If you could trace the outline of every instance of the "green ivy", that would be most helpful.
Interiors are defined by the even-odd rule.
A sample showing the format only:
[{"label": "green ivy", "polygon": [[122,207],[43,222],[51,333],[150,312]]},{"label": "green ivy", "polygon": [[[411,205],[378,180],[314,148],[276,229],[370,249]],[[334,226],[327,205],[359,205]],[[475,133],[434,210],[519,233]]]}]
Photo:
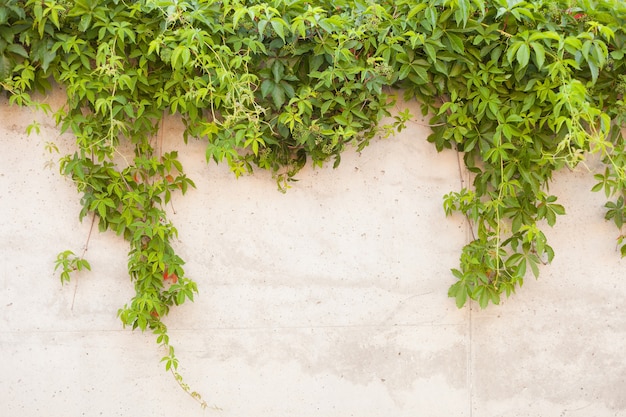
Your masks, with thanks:
[{"label": "green ivy", "polygon": [[[336,167],[348,145],[362,150],[372,138],[402,129],[412,115],[401,111],[390,125],[380,125],[394,103],[393,91],[403,90],[406,98],[420,100],[424,115],[432,115],[432,134],[427,138],[438,150],[453,149],[461,153],[473,179],[473,186],[446,194],[443,205],[446,213],[461,212],[472,225],[473,240],[463,248],[449,293],[460,307],[473,298],[483,308],[520,287],[529,270],[538,277],[540,264],[549,263],[555,255],[542,230],[566,210],[547,189],[554,171],[579,164],[591,153],[599,153],[606,167],[593,190],[607,194],[606,218],[616,224],[622,255],[626,255],[623,233],[626,153],[621,127],[626,125],[626,59],[626,5],[617,0],[570,0],[542,1],[490,0],[303,1],[173,0],[4,0],[0,7],[0,84],[13,104],[35,106],[50,113],[52,109],[31,99],[32,91],[47,91],[53,81],[65,87],[67,103],[53,113],[60,130],[76,136],[76,152],[61,158],[61,172],[73,180],[82,196],[81,219],[90,213],[97,217],[100,230],[113,230],[130,243],[128,269],[137,294],[118,313],[124,325],[153,331],[168,354],[162,359],[184,389],[203,404],[199,394],[191,391],[177,372],[178,363],[162,319],[172,307],[194,298],[197,284],[185,275],[183,261],[170,245],[177,232],[164,211],[174,192],[184,193],[195,184],[185,174],[176,152],[161,154],[155,140],[165,114],[176,114],[184,121],[184,141],[195,138],[206,143],[206,159],[226,163],[236,176],[252,172],[254,166],[272,171],[282,192],[308,159],[317,166],[331,160]],[[73,270],[90,269],[87,261],[66,250],[56,260],[64,282]],[[134,159],[120,161],[120,143],[134,148]]]}]

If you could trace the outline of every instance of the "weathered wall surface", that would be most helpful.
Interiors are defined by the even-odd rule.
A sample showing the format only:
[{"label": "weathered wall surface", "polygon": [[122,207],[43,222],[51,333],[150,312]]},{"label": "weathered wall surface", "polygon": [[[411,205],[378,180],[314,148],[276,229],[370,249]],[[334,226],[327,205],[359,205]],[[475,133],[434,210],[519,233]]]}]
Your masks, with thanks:
[{"label": "weathered wall surface", "polygon": [[[167,320],[186,381],[201,392],[212,408],[201,410],[163,369],[153,336],[123,329],[115,313],[133,294],[126,272],[126,245],[118,236],[93,232],[86,255],[94,271],[74,276],[71,284],[62,287],[52,270],[55,254],[68,248],[80,253],[89,233],[90,222],[78,223],[78,196],[72,184],[46,163],[57,158],[44,152],[45,141],[55,141],[63,153],[71,149],[72,138],[60,135],[50,120],[28,110],[10,107],[2,98],[0,110],[0,401],[5,416],[234,416],[362,417],[469,416],[626,416],[626,291],[623,262],[616,251],[614,227],[603,220],[603,196],[589,192],[594,180],[584,169],[558,175],[552,187],[569,212],[547,233],[557,257],[536,282],[530,277],[517,295],[482,312],[474,305],[458,310],[446,295],[461,248],[470,239],[463,218],[444,218],[442,194],[459,189],[465,177],[453,152],[438,153],[424,140],[429,130],[417,122],[391,140],[376,140],[361,154],[347,151],[338,170],[305,168],[287,194],[278,193],[275,183],[265,172],[236,180],[225,166],[206,165],[202,143],[182,144],[179,125],[173,117],[164,124],[163,149],[178,147],[187,172],[198,186],[185,197],[175,198],[170,211],[181,236],[177,245],[189,275],[198,281],[200,292],[195,302],[175,309]],[[24,128],[36,118],[42,122],[42,134],[28,137]],[[58,95],[47,99],[54,105],[60,103]]]}]

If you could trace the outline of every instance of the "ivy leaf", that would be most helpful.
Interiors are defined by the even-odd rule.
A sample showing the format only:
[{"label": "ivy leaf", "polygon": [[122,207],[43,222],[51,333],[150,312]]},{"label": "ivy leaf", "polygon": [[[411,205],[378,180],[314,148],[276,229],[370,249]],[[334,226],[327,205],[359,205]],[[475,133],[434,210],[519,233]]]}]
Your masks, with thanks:
[{"label": "ivy leaf", "polygon": [[595,84],[598,78],[599,74],[599,70],[598,66],[593,60],[589,59],[587,62],[590,71],[592,76],[592,82]]},{"label": "ivy leaf", "polygon": [[[463,307],[467,300],[468,295],[468,291],[466,286],[464,285],[459,285],[459,287],[454,295],[457,308],[459,308]],[[457,283],[460,284],[462,283]]]},{"label": "ivy leaf", "polygon": [[24,47],[22,45],[18,44],[11,44],[6,48],[6,52],[7,51],[20,56],[24,58],[28,58],[29,57],[28,53]]},{"label": "ivy leaf", "polygon": [[272,73],[274,77],[274,83],[279,83],[283,77],[284,75],[284,65],[278,60],[276,60],[272,65]]},{"label": "ivy leaf", "polygon": [[416,16],[414,15],[416,15],[425,9],[426,9],[427,5],[428,4],[422,3],[420,3],[411,9],[411,10],[407,15],[407,20],[410,20]]},{"label": "ivy leaf", "polygon": [[437,8],[433,7],[428,7],[425,11],[425,22],[429,24],[431,29],[436,27],[438,15],[437,12]]},{"label": "ivy leaf", "polygon": [[268,21],[269,20],[264,19],[262,20],[260,20],[258,24],[258,32],[261,39],[264,37],[265,28],[266,28]]},{"label": "ivy leaf", "polygon": [[81,17],[78,27],[79,31],[84,32],[86,32],[90,25],[91,24],[92,16],[89,12],[88,14],[83,14]]},{"label": "ivy leaf", "polygon": [[520,41],[518,41],[509,46],[508,50],[507,51],[507,60],[509,64],[513,64],[515,55],[520,46],[524,43]]},{"label": "ivy leaf", "polygon": [[458,8],[455,13],[455,18],[456,22],[460,24],[462,21],[462,25],[464,28],[467,24],[470,14],[470,0],[458,0],[457,6]]},{"label": "ivy leaf", "polygon": [[277,108],[281,108],[285,101],[285,95],[284,91],[282,87],[278,85],[275,85],[271,92],[272,97],[274,104]]},{"label": "ivy leaf", "polygon": [[285,42],[284,25],[285,24],[283,20],[278,18],[272,18],[270,22],[272,26],[272,27],[278,36]]},{"label": "ivy leaf", "polygon": [[[190,49],[184,45],[178,45],[173,51],[171,57],[171,64],[173,68],[178,68],[186,66],[190,59],[191,55]],[[180,61],[180,66],[179,64]]]},{"label": "ivy leaf", "polygon": [[275,87],[275,83],[270,79],[266,79],[262,82],[261,87],[261,91],[262,97],[267,97],[274,88]]},{"label": "ivy leaf", "polygon": [[234,13],[233,16],[233,27],[236,28],[238,27],[238,23],[241,18],[244,14],[248,12],[248,8],[240,6],[236,8]]},{"label": "ivy leaf", "polygon": [[528,65],[530,57],[530,50],[528,44],[524,43],[521,43],[521,44],[517,50],[516,58],[522,68],[526,67]]},{"label": "ivy leaf", "polygon": [[532,47],[535,54],[535,58],[538,69],[540,69],[543,67],[545,60],[545,49],[542,45],[537,42],[531,42],[531,47]]},{"label": "ivy leaf", "polygon": [[424,44],[424,49],[426,52],[431,61],[434,63],[437,61],[437,55],[435,49],[431,44],[427,43]]},{"label": "ivy leaf", "polygon": [[11,63],[11,62],[8,57],[2,54],[0,54],[0,79],[4,79],[8,77],[12,68]]},{"label": "ivy leaf", "polygon": [[465,281],[465,276],[460,270],[456,269],[451,269],[452,274],[456,277],[459,281],[454,284],[449,288],[448,293],[448,297],[454,297],[456,302],[457,308],[461,308],[467,302],[467,298],[470,294],[468,285]]},{"label": "ivy leaf", "polygon": [[463,41],[459,36],[449,32],[446,35],[450,41],[452,48],[457,52],[461,54],[465,53],[465,50],[464,46]]}]

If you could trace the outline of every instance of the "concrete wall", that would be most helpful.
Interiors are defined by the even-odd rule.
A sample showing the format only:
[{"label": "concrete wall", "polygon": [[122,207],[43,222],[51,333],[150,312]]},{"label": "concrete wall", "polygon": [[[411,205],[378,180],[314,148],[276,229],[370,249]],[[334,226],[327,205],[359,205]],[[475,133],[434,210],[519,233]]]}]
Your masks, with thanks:
[{"label": "concrete wall", "polygon": [[[583,170],[558,174],[552,188],[569,211],[548,234],[557,256],[536,281],[530,277],[517,295],[482,312],[474,304],[458,310],[446,295],[461,249],[470,236],[462,218],[444,218],[442,194],[459,189],[466,175],[453,152],[438,153],[425,140],[428,130],[419,118],[394,139],[374,141],[361,155],[348,150],[339,169],[303,169],[292,189],[282,195],[266,172],[236,180],[225,166],[206,165],[202,143],[182,144],[179,123],[172,117],[164,123],[163,149],[178,148],[187,171],[198,188],[174,200],[171,217],[180,231],[179,254],[187,260],[186,271],[199,282],[200,293],[195,303],[176,308],[167,320],[186,381],[203,394],[210,407],[204,411],[181,391],[159,361],[162,356],[151,335],[123,329],[115,313],[134,293],[126,273],[126,244],[114,235],[93,232],[86,255],[94,271],[77,275],[69,285],[61,286],[52,266],[57,253],[68,248],[80,253],[89,233],[89,221],[78,223],[78,196],[72,184],[58,174],[58,164],[48,169],[44,141],[55,141],[63,153],[71,149],[72,138],[59,135],[51,120],[26,109],[8,107],[4,98],[0,103],[0,249],[0,402],[3,416],[162,416],[427,417],[472,416],[626,416],[626,320],[624,266],[615,245],[616,229],[603,220],[603,195],[590,193],[593,177]],[[36,119],[42,121],[42,134],[27,137],[24,127]],[[61,103],[59,94],[47,99],[55,106]]]}]

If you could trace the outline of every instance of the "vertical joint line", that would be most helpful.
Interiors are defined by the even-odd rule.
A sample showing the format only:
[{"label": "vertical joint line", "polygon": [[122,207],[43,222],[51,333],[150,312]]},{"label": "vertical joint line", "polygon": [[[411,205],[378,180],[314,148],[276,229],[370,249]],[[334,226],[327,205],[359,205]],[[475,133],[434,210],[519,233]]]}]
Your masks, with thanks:
[{"label": "vertical joint line", "polygon": [[[472,326],[472,301],[470,298],[467,305],[468,313],[468,327],[467,332],[468,342],[466,362],[466,368],[468,396],[469,417],[473,417],[473,349]],[[462,189],[470,180],[470,175],[468,170],[463,168],[461,160],[461,153],[457,150],[457,160],[459,172],[460,185]],[[473,232],[472,225],[469,219],[466,216],[466,245],[473,239]]]}]

